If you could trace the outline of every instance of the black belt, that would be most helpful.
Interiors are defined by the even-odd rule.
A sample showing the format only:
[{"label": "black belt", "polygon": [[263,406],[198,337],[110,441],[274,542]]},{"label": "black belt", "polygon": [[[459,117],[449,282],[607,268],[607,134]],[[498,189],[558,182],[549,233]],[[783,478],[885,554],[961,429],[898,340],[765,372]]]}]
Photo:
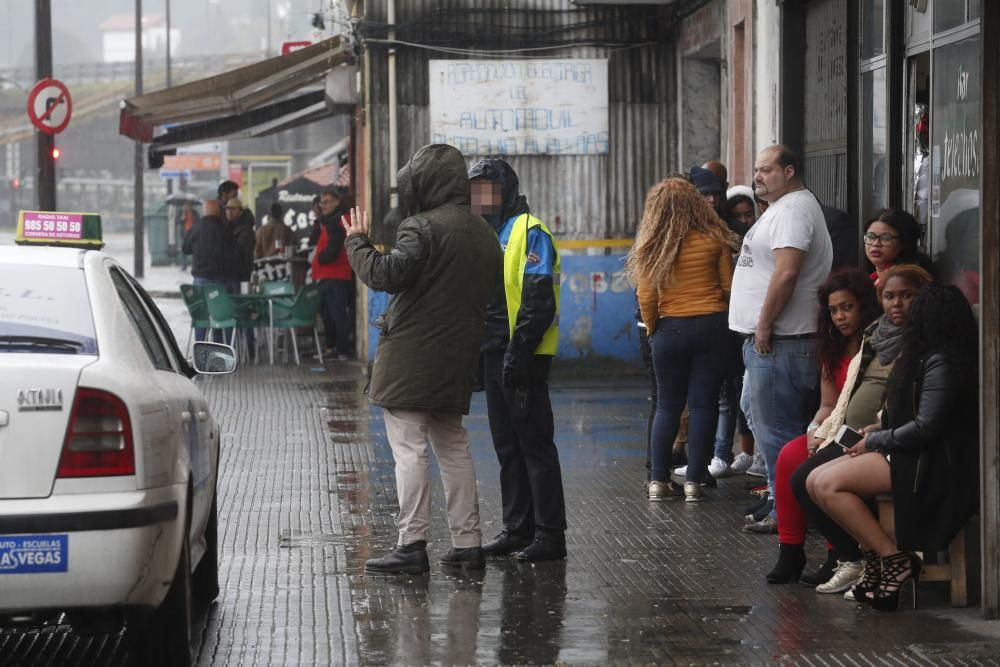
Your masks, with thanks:
[{"label": "black belt", "polygon": [[[816,339],[816,333],[803,333],[805,334],[789,335],[772,335],[770,339],[772,341],[790,341],[799,340]],[[742,334],[746,340],[752,340],[756,334]]]}]

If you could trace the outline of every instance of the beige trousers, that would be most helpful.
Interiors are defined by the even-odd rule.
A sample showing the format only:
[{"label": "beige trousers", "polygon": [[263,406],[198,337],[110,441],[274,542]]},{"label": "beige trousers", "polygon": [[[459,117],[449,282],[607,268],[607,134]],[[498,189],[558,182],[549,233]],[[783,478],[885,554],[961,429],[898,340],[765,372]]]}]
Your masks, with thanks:
[{"label": "beige trousers", "polygon": [[428,464],[428,441],[432,447],[439,464],[444,488],[450,532],[453,546],[463,548],[482,546],[478,494],[468,432],[462,425],[462,416],[457,414],[423,412],[384,409],[384,418],[389,443],[394,456],[397,493],[400,509],[398,520],[399,533],[398,544],[403,545],[427,539],[430,526],[430,505],[431,489]]}]

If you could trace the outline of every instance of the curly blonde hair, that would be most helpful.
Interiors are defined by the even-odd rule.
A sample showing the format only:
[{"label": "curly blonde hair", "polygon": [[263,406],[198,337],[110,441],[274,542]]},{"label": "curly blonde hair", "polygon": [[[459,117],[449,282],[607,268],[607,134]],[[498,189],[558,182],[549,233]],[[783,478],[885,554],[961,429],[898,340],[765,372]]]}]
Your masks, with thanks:
[{"label": "curly blonde hair", "polygon": [[626,275],[634,285],[640,278],[659,283],[669,276],[683,241],[689,231],[696,230],[730,247],[735,253],[740,247],[739,239],[719,217],[705,199],[689,181],[670,177],[653,186],[647,194],[642,220],[639,225],[635,242],[625,262]]}]

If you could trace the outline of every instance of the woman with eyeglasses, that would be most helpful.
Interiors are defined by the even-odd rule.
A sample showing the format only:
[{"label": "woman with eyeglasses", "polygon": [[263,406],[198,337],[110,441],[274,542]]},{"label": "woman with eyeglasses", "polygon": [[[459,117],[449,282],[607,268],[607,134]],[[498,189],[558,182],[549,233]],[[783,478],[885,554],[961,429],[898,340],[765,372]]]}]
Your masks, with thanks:
[{"label": "woman with eyeglasses", "polygon": [[871,219],[866,222],[863,238],[870,276],[877,287],[881,286],[885,272],[895,264],[913,264],[919,266],[933,276],[935,275],[933,263],[929,257],[919,250],[920,227],[917,221],[911,214],[901,209],[890,208],[877,210]]}]

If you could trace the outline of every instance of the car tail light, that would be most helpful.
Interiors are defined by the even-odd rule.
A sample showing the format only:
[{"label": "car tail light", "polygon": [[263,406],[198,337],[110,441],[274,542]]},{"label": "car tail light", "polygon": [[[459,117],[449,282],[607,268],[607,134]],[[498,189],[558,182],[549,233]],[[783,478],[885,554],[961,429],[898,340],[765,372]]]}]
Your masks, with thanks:
[{"label": "car tail light", "polygon": [[68,478],[133,475],[135,471],[132,431],[127,407],[120,398],[108,392],[87,388],[79,388],[76,393],[56,477]]}]

